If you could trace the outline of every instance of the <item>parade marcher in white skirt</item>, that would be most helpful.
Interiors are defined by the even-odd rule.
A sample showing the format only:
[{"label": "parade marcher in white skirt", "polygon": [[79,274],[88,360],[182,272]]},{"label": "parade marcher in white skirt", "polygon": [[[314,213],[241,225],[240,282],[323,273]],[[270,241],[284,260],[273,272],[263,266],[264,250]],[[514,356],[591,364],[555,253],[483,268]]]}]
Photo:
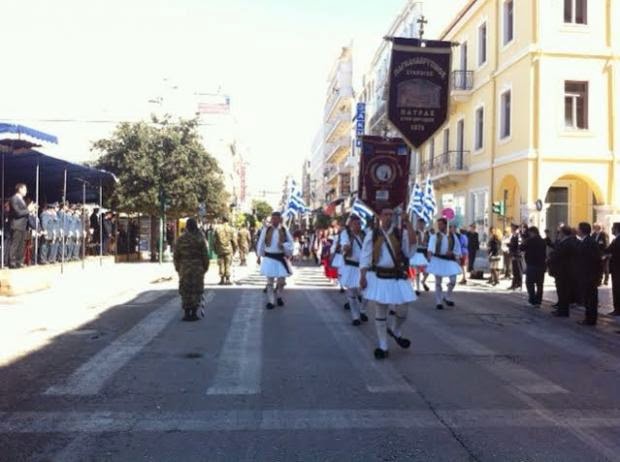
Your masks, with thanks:
[{"label": "parade marcher in white skirt", "polygon": [[[412,254],[415,247],[415,233],[410,223],[404,218],[405,229],[402,233],[392,224],[393,210],[387,208],[382,210],[379,217],[380,225],[367,234],[364,241],[360,262],[360,286],[364,291],[364,297],[369,301],[375,302],[375,321],[379,347],[374,350],[375,359],[385,359],[388,355],[388,344],[387,335],[391,336],[401,348],[409,348],[411,341],[402,336],[402,327],[407,318],[409,305],[417,299],[413,288],[407,277],[407,263]],[[387,313],[390,305],[394,305],[395,317],[393,325],[388,328],[387,323]]]},{"label": "parade marcher in white skirt", "polygon": [[[331,261],[330,266],[336,269],[338,273],[338,281],[341,293],[345,293],[345,289],[341,279],[341,270],[344,265],[344,258],[342,252],[342,237],[344,230],[345,232],[346,227],[339,227],[333,238],[333,242],[332,246],[330,250],[331,256]],[[349,309],[348,301],[345,305],[345,309]]]},{"label": "parade marcher in white skirt", "polygon": [[[416,295],[419,296],[421,292],[419,287],[422,285],[425,291],[429,292],[429,288],[426,284],[426,277],[428,276],[427,269],[429,263],[427,259],[428,241],[429,241],[430,233],[425,230],[426,224],[423,219],[418,219],[416,227],[417,248],[410,260],[410,266],[414,268],[416,273],[415,275]],[[424,274],[424,280],[421,279]]]},{"label": "parade marcher in white skirt", "polygon": [[368,318],[366,314],[366,299],[361,298],[360,283],[360,273],[359,264],[365,235],[361,228],[361,221],[359,217],[355,215],[351,215],[348,227],[341,234],[342,251],[344,263],[340,270],[340,279],[341,283],[345,288],[349,306],[351,311],[353,326],[359,326],[362,322],[367,322]]},{"label": "parade marcher in white skirt", "polygon": [[284,305],[282,294],[285,284],[285,279],[293,274],[290,264],[289,259],[293,251],[293,240],[291,235],[281,222],[281,214],[278,212],[273,212],[271,216],[271,224],[262,230],[257,246],[257,253],[259,258],[261,274],[267,278],[267,286],[268,302],[266,306],[267,309],[274,309],[276,302],[279,307]]},{"label": "parade marcher in white skirt", "polygon": [[[430,258],[430,263],[426,271],[435,276],[435,287],[436,309],[441,310],[444,308],[443,303],[450,307],[455,305],[452,299],[452,294],[456,284],[457,276],[461,274],[461,269],[458,261],[461,255],[461,250],[458,237],[453,233],[447,232],[447,220],[441,217],[437,222],[438,229],[436,233],[430,237],[428,245],[428,251]],[[446,297],[443,293],[442,283],[445,276],[449,279]]]}]

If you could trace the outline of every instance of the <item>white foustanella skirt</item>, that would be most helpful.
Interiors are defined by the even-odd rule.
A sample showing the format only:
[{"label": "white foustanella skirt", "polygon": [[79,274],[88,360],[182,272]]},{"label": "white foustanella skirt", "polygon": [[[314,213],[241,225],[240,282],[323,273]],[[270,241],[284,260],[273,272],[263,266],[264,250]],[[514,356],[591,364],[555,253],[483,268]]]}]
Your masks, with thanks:
[{"label": "white foustanella skirt", "polygon": [[418,252],[416,252],[410,259],[410,266],[416,268],[422,268],[426,267],[430,264],[429,263],[424,253]]},{"label": "white foustanella skirt", "polygon": [[260,271],[263,276],[270,278],[276,278],[289,277],[290,275],[284,266],[281,262],[271,258],[264,256],[266,257],[261,257],[261,262]]},{"label": "white foustanella skirt", "polygon": [[368,271],[366,276],[367,282],[367,287],[364,292],[363,296],[368,300],[383,304],[395,304],[395,305],[413,302],[417,299],[411,283],[408,279],[381,279],[377,277],[375,272]]},{"label": "white foustanella skirt", "polygon": [[459,265],[456,261],[452,260],[447,260],[443,259],[433,256],[427,268],[427,272],[436,276],[441,277],[447,277],[459,275],[462,273],[461,269]]},{"label": "white foustanella skirt", "polygon": [[331,266],[335,268],[342,268],[344,265],[344,259],[342,254],[340,253],[335,253],[333,256],[331,263]]},{"label": "white foustanella skirt", "polygon": [[358,288],[360,284],[360,272],[359,267],[345,264],[339,269],[340,279],[340,283],[346,288]]}]

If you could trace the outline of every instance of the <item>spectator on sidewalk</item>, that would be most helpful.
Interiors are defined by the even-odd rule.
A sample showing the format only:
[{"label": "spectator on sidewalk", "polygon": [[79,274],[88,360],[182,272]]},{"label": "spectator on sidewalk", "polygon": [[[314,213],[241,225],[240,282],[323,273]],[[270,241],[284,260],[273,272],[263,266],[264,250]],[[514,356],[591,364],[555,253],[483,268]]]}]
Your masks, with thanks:
[{"label": "spectator on sidewalk", "polygon": [[612,232],[614,239],[606,251],[606,253],[609,258],[609,268],[611,276],[612,288],[613,310],[610,314],[614,316],[620,316],[620,239],[617,237],[620,236],[620,223],[615,223],[612,228]]},{"label": "spectator on sidewalk", "polygon": [[28,223],[28,217],[34,209],[34,204],[27,205],[25,201],[25,197],[27,193],[27,189],[26,185],[22,183],[18,183],[15,188],[15,194],[10,198],[9,203],[10,208],[9,213],[10,220],[11,240],[9,251],[9,268],[19,268],[23,267],[27,227]]},{"label": "spectator on sidewalk", "polygon": [[544,230],[545,237],[544,239],[546,247],[546,252],[548,258],[549,256],[553,250],[555,245],[554,241],[551,237],[549,228]]},{"label": "spectator on sidewalk", "polygon": [[577,262],[579,270],[579,283],[581,298],[586,310],[585,319],[579,323],[588,326],[592,326],[596,324],[598,315],[598,289],[603,272],[602,261],[603,254],[597,242],[591,235],[592,228],[589,223],[582,222],[578,226],[578,236],[580,240],[577,256]]},{"label": "spectator on sidewalk", "polygon": [[500,264],[503,258],[501,248],[502,244],[501,239],[501,233],[498,229],[492,228],[490,230],[490,238],[488,242],[488,254],[490,273],[491,273],[489,283],[493,286],[499,285]]},{"label": "spectator on sidewalk", "polygon": [[522,290],[522,275],[523,271],[522,262],[522,254],[520,248],[522,238],[519,225],[515,224],[511,224],[511,235],[508,247],[512,270],[512,283],[509,290]]},{"label": "spectator on sidewalk", "polygon": [[503,234],[502,243],[502,254],[504,269],[504,279],[512,279],[512,263],[510,255],[509,246],[511,238],[512,232],[510,227],[506,227]]},{"label": "spectator on sidewalk", "polygon": [[465,232],[467,239],[468,261],[467,271],[471,274],[474,269],[474,265],[477,253],[480,248],[480,242],[479,235],[477,231],[476,224],[472,223],[469,228],[469,231]]},{"label": "spectator on sidewalk", "polygon": [[537,227],[530,227],[527,232],[528,234],[521,245],[521,249],[524,253],[526,268],[526,285],[528,293],[530,306],[540,307],[543,295],[544,279],[546,268],[546,244]]},{"label": "spectator on sidewalk", "polygon": [[570,304],[574,298],[574,291],[576,282],[575,273],[578,242],[573,238],[571,228],[567,226],[563,226],[560,230],[554,249],[548,260],[549,273],[555,280],[558,299],[557,308],[551,313],[555,316],[560,317],[569,317]]},{"label": "spectator on sidewalk", "polygon": [[462,273],[462,277],[458,284],[462,285],[467,285],[467,273],[469,265],[469,258],[471,258],[469,251],[469,243],[466,229],[459,229],[454,225],[450,225],[450,231],[454,233],[458,237],[461,248],[462,255],[459,260],[459,265],[461,268]]},{"label": "spectator on sidewalk", "polygon": [[608,234],[604,231],[600,223],[595,223],[593,226],[593,232],[592,236],[599,248],[603,254],[603,276],[599,285],[608,285],[610,272],[609,267],[609,260],[605,252],[609,245],[609,238]]}]

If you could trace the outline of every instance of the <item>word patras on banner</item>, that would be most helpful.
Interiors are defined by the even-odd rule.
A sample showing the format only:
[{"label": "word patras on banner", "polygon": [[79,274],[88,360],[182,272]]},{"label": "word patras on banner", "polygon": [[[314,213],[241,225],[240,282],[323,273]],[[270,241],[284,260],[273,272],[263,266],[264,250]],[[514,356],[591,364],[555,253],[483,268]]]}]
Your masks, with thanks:
[{"label": "word patras on banner", "polygon": [[445,122],[448,112],[451,66],[451,42],[413,39],[407,38],[388,38],[393,42],[390,69],[389,86],[388,119],[411,146],[418,147],[433,135]]},{"label": "word patras on banner", "polygon": [[360,199],[378,214],[385,207],[395,208],[400,207],[406,208],[411,152],[404,140],[400,138],[386,138],[375,136],[361,136],[362,152],[360,163],[360,175],[359,179]]}]

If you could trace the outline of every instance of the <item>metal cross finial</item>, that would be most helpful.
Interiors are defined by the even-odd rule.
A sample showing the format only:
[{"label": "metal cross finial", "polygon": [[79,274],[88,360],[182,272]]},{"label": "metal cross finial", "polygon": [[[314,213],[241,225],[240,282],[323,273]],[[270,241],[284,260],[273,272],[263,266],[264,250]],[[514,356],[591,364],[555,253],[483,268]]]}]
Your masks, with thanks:
[{"label": "metal cross finial", "polygon": [[416,22],[419,24],[419,36],[420,40],[423,39],[424,33],[424,26],[429,23],[428,22],[425,17],[424,15],[421,15]]}]

